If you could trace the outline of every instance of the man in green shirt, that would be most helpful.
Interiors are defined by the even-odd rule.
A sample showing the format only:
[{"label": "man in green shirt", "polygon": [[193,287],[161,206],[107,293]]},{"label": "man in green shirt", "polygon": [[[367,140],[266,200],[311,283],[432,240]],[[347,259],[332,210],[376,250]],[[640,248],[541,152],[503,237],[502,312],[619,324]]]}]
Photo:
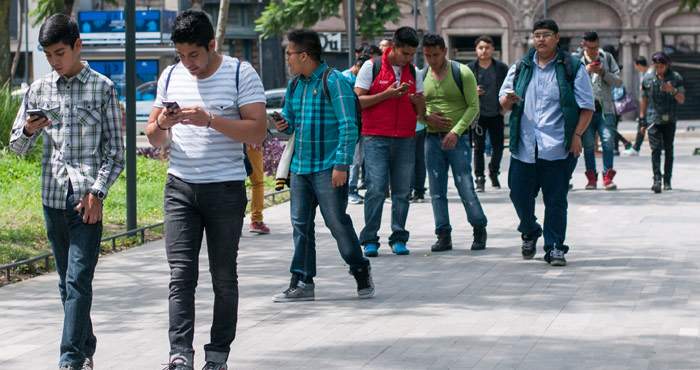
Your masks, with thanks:
[{"label": "man in green shirt", "polygon": [[[424,92],[427,110],[424,122],[428,125],[425,143],[426,165],[429,176],[430,193],[438,240],[431,248],[435,253],[452,249],[451,236],[447,197],[448,168],[451,167],[456,187],[467,214],[468,221],[472,225],[474,238],[471,250],[480,250],[485,248],[487,236],[486,228],[487,220],[475,191],[471,171],[471,147],[467,129],[479,113],[479,101],[476,80],[472,72],[467,66],[449,61],[446,57],[447,51],[444,40],[438,33],[428,33],[423,38],[423,53],[429,66],[424,77]],[[453,67],[459,67],[459,73],[453,73]],[[454,75],[461,81],[462,92]]]}]

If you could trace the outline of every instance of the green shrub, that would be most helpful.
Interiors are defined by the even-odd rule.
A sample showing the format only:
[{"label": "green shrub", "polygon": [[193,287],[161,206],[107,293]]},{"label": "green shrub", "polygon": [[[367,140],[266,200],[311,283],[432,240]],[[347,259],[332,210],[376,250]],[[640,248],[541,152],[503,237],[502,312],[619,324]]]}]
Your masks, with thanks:
[{"label": "green shrub", "polygon": [[12,92],[8,82],[0,88],[0,148],[8,147],[10,132],[14,121],[23,98],[16,96],[12,96]]}]

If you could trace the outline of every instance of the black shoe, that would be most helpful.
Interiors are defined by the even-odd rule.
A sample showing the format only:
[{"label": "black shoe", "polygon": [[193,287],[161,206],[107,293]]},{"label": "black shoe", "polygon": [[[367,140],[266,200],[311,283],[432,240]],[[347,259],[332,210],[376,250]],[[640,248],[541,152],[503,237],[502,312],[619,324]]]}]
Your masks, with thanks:
[{"label": "black shoe", "polygon": [[660,193],[662,192],[661,181],[654,181],[653,186],[652,184],[651,190],[655,193]]},{"label": "black shoe", "polygon": [[436,252],[441,252],[449,250],[452,250],[451,232],[448,230],[438,229],[438,239],[436,243],[431,246],[431,251]]},{"label": "black shoe", "polygon": [[369,265],[354,271],[348,271],[355,278],[357,285],[357,293],[359,298],[363,299],[372,297],[374,293],[374,287],[373,280],[371,274],[371,268]]},{"label": "black shoe", "polygon": [[536,253],[536,246],[538,237],[532,237],[524,235],[521,236],[522,242],[522,255],[523,259],[528,260],[532,259]]},{"label": "black shoe", "polygon": [[477,226],[473,228],[473,233],[474,239],[470,250],[482,250],[486,248],[487,232],[485,226]]},{"label": "black shoe", "polygon": [[476,179],[475,183],[476,183],[475,191],[478,192],[484,192],[485,190],[485,177],[483,176],[478,176]]},{"label": "black shoe", "polygon": [[498,173],[489,173],[489,177],[493,188],[500,189],[501,187],[500,183],[498,179]]},{"label": "black shoe", "polygon": [[663,184],[663,190],[666,191],[672,190],[672,188],[670,178],[668,179],[664,179]]}]

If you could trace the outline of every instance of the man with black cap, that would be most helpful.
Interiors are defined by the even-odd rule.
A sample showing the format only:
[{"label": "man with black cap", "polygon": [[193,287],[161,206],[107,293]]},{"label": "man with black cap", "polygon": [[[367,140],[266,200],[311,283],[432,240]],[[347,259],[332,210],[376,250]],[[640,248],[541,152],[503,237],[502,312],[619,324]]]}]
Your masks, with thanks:
[{"label": "man with black cap", "polygon": [[[590,80],[583,64],[559,47],[559,36],[557,23],[549,18],[535,22],[533,30],[534,47],[510,68],[499,94],[501,106],[507,110],[512,110],[510,121],[510,151],[512,155],[509,172],[510,197],[520,220],[519,230],[522,235],[522,255],[524,259],[532,259],[536,252],[536,240],[544,234],[545,261],[554,266],[566,266],[565,254],[570,248],[564,244],[567,222],[567,200],[569,180],[582,150],[581,137],[589,123],[595,108]],[[541,188],[545,207],[544,229],[535,220],[535,198]]]}]

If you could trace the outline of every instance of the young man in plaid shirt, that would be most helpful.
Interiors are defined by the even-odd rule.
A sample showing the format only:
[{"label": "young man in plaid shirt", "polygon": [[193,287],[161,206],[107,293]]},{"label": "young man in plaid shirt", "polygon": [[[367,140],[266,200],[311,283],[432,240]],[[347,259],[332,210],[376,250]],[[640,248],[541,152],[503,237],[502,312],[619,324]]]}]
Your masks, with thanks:
[{"label": "young man in plaid shirt", "polygon": [[315,300],[313,279],[316,274],[316,263],[314,222],[316,207],[320,207],[325,223],[336,240],[340,252],[357,283],[357,293],[360,298],[370,298],[374,292],[369,261],[362,256],[362,251],[350,217],[346,212],[348,197],[347,173],[353,158],[357,137],[355,96],[349,83],[337,70],[327,75],[327,85],[330,96],[325,96],[324,73],[329,67],[321,58],[322,47],[317,33],[310,30],[294,30],[289,35],[289,45],[286,56],[291,75],[299,75],[288,85],[282,117],[274,120],[278,130],[287,134],[295,133],[294,152],[291,163],[290,209],[295,250],[290,269],[292,276],[289,288],[272,299],[277,302],[304,301]]},{"label": "young man in plaid shirt", "polygon": [[59,289],[64,309],[64,323],[60,351],[59,369],[93,369],[92,357],[96,347],[96,339],[93,333],[90,312],[92,300],[92,282],[98,258],[102,229],[102,203],[111,187],[124,168],[124,153],[121,114],[118,95],[113,82],[90,68],[88,64],[80,61],[82,43],[76,21],[65,15],[59,14],[48,18],[40,27],[39,42],[54,71],[33,83],[26,95],[13,125],[10,141],[11,150],[24,155],[31,150],[39,136],[43,133],[43,148],[41,194],[48,239],[51,245],[59,278]]}]

